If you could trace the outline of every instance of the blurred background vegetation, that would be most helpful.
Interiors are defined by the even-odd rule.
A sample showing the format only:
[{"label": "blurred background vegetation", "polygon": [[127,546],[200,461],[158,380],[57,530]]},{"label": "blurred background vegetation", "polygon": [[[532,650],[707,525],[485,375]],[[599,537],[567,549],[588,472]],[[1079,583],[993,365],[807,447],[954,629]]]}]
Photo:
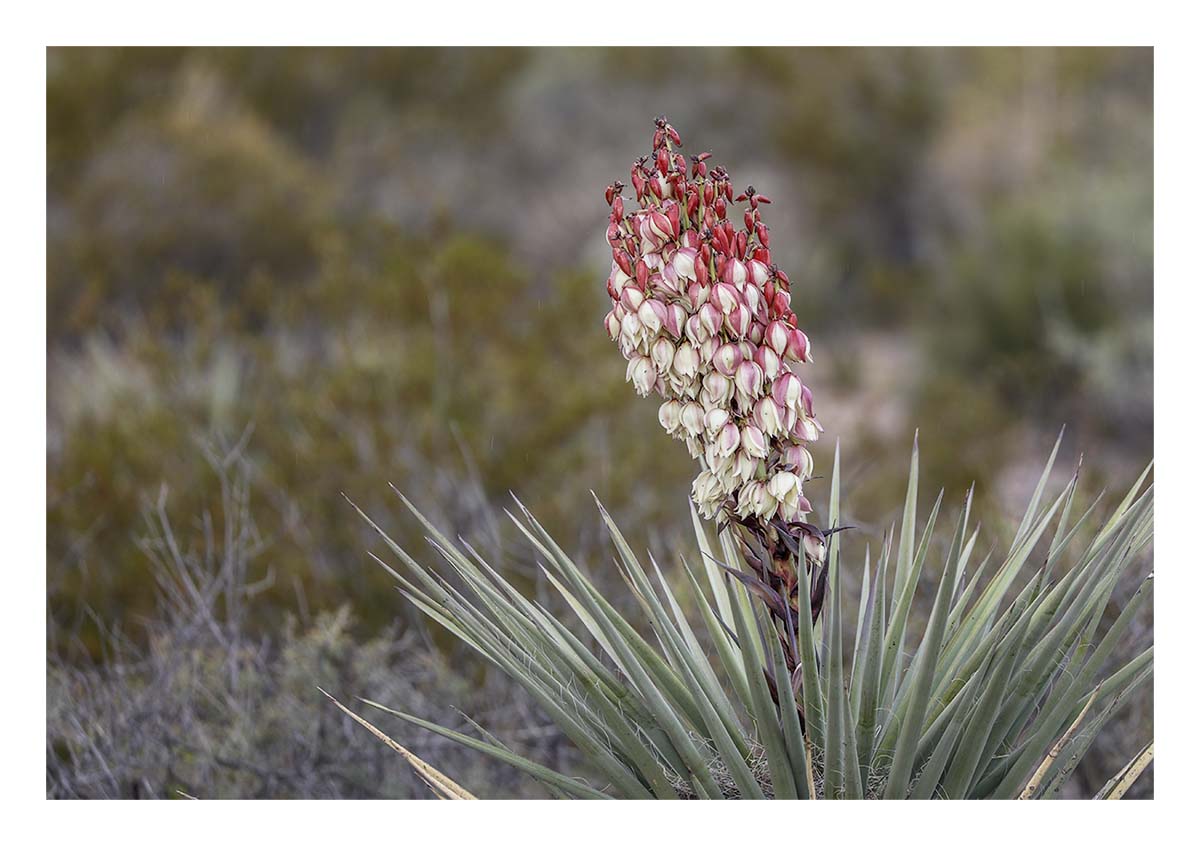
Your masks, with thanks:
[{"label": "blurred background vegetation", "polygon": [[[419,625],[365,553],[379,545],[341,496],[343,492],[412,548],[422,533],[400,517],[390,482],[443,523],[534,580],[525,548],[505,526],[502,510],[513,491],[574,552],[602,568],[609,555],[588,492],[594,489],[633,541],[666,549],[687,536],[688,455],[659,432],[654,403],[637,401],[601,325],[608,265],[603,188],[648,147],[652,116],[667,113],[692,153],[711,149],[738,181],[769,193],[774,256],[793,278],[796,310],[817,351],[809,376],[827,434],[815,456],[825,466],[840,436],[851,516],[867,537],[878,537],[896,515],[912,430],[921,427],[923,474],[956,498],[974,480],[986,525],[1018,511],[1061,425],[1067,424],[1064,455],[1087,454],[1087,490],[1127,486],[1152,454],[1152,51],[1138,49],[50,49],[48,56],[48,610],[50,795],[170,795],[173,788],[216,795],[364,795],[361,780],[270,781],[283,747],[322,703],[287,679],[319,679],[315,642],[341,656],[357,643],[398,674],[422,669],[421,696],[441,705],[495,702],[490,682]],[[136,722],[122,692],[135,688],[186,701],[221,684],[172,665],[169,583],[152,551],[168,535],[178,547],[173,560],[219,563],[230,537],[230,474],[243,486],[255,553],[239,552],[249,606],[187,615],[187,653],[217,656],[221,679],[273,673],[247,702],[195,717],[210,728],[275,703],[280,737],[241,739],[236,767],[215,764],[215,745],[153,760],[116,742]],[[384,674],[347,660],[346,692],[372,694]],[[371,788],[383,796],[422,794],[400,771]],[[255,647],[231,657],[224,625]]]}]

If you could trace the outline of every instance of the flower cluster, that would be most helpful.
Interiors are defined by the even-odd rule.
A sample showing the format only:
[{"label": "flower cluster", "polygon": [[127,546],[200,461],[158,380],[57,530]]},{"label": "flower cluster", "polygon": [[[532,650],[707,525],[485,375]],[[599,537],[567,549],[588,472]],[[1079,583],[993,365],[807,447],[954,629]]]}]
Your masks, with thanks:
[{"label": "flower cluster", "polygon": [[[605,197],[612,209],[606,236],[614,254],[607,290],[615,304],[604,320],[608,332],[628,361],[627,378],[642,397],[654,392],[665,399],[659,410],[659,421],[670,434],[684,442],[703,468],[693,483],[693,498],[702,514],[711,519],[724,509],[742,518],[802,520],[811,509],[802,485],[811,475],[814,461],[804,444],[815,441],[822,429],[813,415],[811,391],[792,370],[795,365],[813,360],[808,338],[799,328],[792,308],[789,277],[771,262],[769,230],[761,220],[760,207],[772,201],[750,187],[736,197],[725,168],[708,166],[709,152],[684,159],[679,134],[664,118],[657,119],[652,154],[634,162],[630,176],[638,205],[626,213],[621,181],[608,186]],[[745,203],[740,228],[733,221],[740,203]]]}]

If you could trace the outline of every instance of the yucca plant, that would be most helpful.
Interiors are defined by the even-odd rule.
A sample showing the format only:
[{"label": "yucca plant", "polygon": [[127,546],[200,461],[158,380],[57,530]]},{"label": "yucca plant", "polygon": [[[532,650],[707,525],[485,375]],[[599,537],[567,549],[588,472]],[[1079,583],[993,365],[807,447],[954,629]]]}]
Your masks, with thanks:
[{"label": "yucca plant", "polygon": [[[577,748],[597,778],[594,784],[518,756],[490,736],[473,737],[371,702],[376,707],[519,767],[560,796],[587,798],[1042,798],[1058,791],[1107,720],[1152,672],[1152,646],[1115,670],[1111,658],[1152,589],[1149,575],[1101,632],[1120,577],[1152,539],[1153,496],[1148,467],[1116,509],[1098,523],[1099,500],[1075,515],[1078,470],[1058,496],[1043,502],[1057,454],[1056,445],[1004,554],[978,557],[968,492],[947,536],[945,558],[934,552],[941,493],[923,525],[918,522],[918,450],[915,441],[899,532],[865,548],[853,629],[845,625],[843,531],[840,496],[840,451],[835,451],[825,529],[810,522],[814,509],[802,488],[814,472],[807,445],[823,431],[813,414],[813,395],[794,369],[812,360],[812,349],[791,308],[791,280],[771,262],[770,237],[758,208],[772,201],[749,187],[735,197],[728,174],[702,154],[684,160],[677,131],[662,118],[656,121],[652,154],[634,162],[631,176],[638,206],[626,214],[620,181],[608,186],[611,310],[604,323],[629,364],[627,376],[640,394],[664,397],[658,419],[701,465],[692,493],[696,541],[674,582],[655,559],[640,560],[602,506],[600,512],[617,550],[616,565],[636,600],[637,619],[624,615],[521,505],[513,519],[535,549],[542,571],[576,619],[570,624],[522,593],[468,544],[452,542],[409,505],[454,576],[425,567],[380,531],[402,566],[391,570],[410,602],[529,691]],[[471,798],[454,781],[388,739],[442,797]],[[1150,744],[1101,793],[1118,798],[1150,762]],[[915,601],[925,573],[938,584],[930,602]],[[728,218],[733,203],[747,203],[739,232]]]},{"label": "yucca plant", "polygon": [[[897,540],[886,538],[874,561],[867,550],[853,628],[845,627],[842,536],[832,535],[817,577],[828,585],[823,614],[813,623],[811,579],[804,567],[795,630],[781,632],[752,587],[729,573],[741,558],[731,525],[714,538],[694,513],[697,547],[682,558],[683,590],[676,589],[657,561],[642,562],[601,507],[624,576],[641,612],[636,619],[623,616],[530,513],[519,507],[512,517],[536,551],[544,574],[576,616],[571,625],[519,591],[469,545],[446,538],[401,495],[456,579],[424,566],[375,526],[401,564],[390,569],[407,599],[527,690],[575,744],[598,778],[592,783],[518,756],[492,737],[471,737],[375,702],[367,704],[514,765],[563,798],[1043,798],[1052,796],[1071,774],[1105,722],[1152,673],[1153,646],[1114,670],[1108,661],[1152,591],[1152,573],[1122,605],[1114,623],[1101,629],[1120,576],[1152,539],[1153,486],[1144,487],[1149,468],[1104,521],[1095,520],[1098,501],[1076,514],[1077,472],[1056,498],[1042,503],[1054,460],[1052,454],[1006,552],[991,565],[975,553],[978,530],[971,530],[969,493],[955,519],[944,560],[931,554],[941,495],[923,525],[917,520],[918,454],[916,447]],[[1102,793],[1119,798],[1152,758],[1150,745]],[[937,575],[936,595],[922,627],[915,618],[914,597],[925,573]],[[839,459],[834,460],[829,511],[831,525],[839,520]],[[435,769],[434,790],[471,795]],[[785,654],[790,647],[802,657],[798,671],[788,672]]]}]

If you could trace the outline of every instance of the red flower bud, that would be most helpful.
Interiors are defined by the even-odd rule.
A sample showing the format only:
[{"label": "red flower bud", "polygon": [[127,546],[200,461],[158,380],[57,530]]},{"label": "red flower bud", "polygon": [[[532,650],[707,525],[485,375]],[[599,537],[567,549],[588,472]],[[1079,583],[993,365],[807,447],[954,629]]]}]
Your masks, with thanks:
[{"label": "red flower bud", "polygon": [[680,230],[680,217],[679,206],[675,203],[671,203],[667,209],[666,215],[670,223],[671,229],[671,236],[678,237]]},{"label": "red flower bud", "polygon": [[747,265],[739,259],[735,258],[726,262],[722,276],[723,281],[738,288],[746,284],[748,273]]}]

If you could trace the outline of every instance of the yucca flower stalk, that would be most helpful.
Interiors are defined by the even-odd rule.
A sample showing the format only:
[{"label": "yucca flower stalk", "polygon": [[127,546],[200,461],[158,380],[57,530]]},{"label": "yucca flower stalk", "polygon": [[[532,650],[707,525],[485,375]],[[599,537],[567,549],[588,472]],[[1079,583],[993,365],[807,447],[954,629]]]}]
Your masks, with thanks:
[{"label": "yucca flower stalk", "polygon": [[622,182],[609,184],[604,196],[611,208],[607,236],[613,258],[606,287],[614,305],[604,320],[608,332],[628,361],[627,377],[641,396],[655,393],[664,398],[658,420],[672,436],[683,441],[701,468],[692,486],[693,500],[703,517],[731,521],[749,571],[730,570],[754,590],[776,620],[789,672],[796,671],[800,663],[794,631],[799,607],[799,565],[810,567],[812,615],[821,613],[827,571],[820,569],[827,533],[806,522],[812,507],[802,488],[813,472],[813,459],[806,446],[824,431],[814,415],[812,393],[795,372],[800,364],[812,361],[812,347],[791,306],[791,279],[772,261],[769,232],[760,210],[773,201],[750,186],[736,196],[726,169],[709,165],[710,152],[684,158],[680,133],[663,117],[656,119],[651,153],[633,162],[630,176],[637,206],[626,212]]},{"label": "yucca flower stalk", "polygon": [[[1049,798],[1066,782],[1103,726],[1153,673],[1152,645],[1117,666],[1113,660],[1152,590],[1152,572],[1129,597],[1118,596],[1123,573],[1142,564],[1153,535],[1153,493],[1148,466],[1114,510],[1100,518],[1100,498],[1078,513],[1079,468],[1054,498],[1045,495],[1060,445],[1056,444],[1020,520],[1000,554],[979,556],[969,491],[946,536],[937,533],[942,492],[922,525],[918,518],[919,450],[915,441],[898,532],[862,545],[862,577],[851,628],[845,625],[846,538],[841,529],[840,446],[834,453],[824,531],[809,521],[814,508],[802,492],[813,466],[805,446],[819,434],[810,394],[791,367],[812,359],[807,339],[795,324],[787,277],[770,263],[769,236],[758,211],[768,200],[750,188],[735,197],[724,170],[707,167],[707,153],[684,160],[675,128],[658,119],[651,156],[637,160],[631,174],[638,207],[626,215],[620,182],[609,186],[612,310],[605,320],[639,393],[663,396],[660,420],[702,466],[693,489],[695,548],[680,551],[681,569],[673,581],[655,559],[641,560],[601,506],[619,570],[636,601],[637,614],[625,616],[519,501],[511,518],[530,543],[544,577],[572,613],[568,620],[527,596],[468,544],[449,540],[402,496],[449,571],[424,566],[371,521],[400,564],[383,563],[410,602],[527,691],[577,747],[589,771],[583,777],[554,770],[513,752],[491,736],[474,737],[365,699],[364,703],[515,766],[563,798],[825,798]],[[474,798],[473,794],[354,714],[411,763],[442,798]],[[1153,757],[1151,741],[1096,796],[1119,799]],[[740,232],[727,219],[730,202],[747,202]],[[916,602],[925,577],[937,584],[930,602]],[[1119,614],[1105,626],[1114,598]]]}]

